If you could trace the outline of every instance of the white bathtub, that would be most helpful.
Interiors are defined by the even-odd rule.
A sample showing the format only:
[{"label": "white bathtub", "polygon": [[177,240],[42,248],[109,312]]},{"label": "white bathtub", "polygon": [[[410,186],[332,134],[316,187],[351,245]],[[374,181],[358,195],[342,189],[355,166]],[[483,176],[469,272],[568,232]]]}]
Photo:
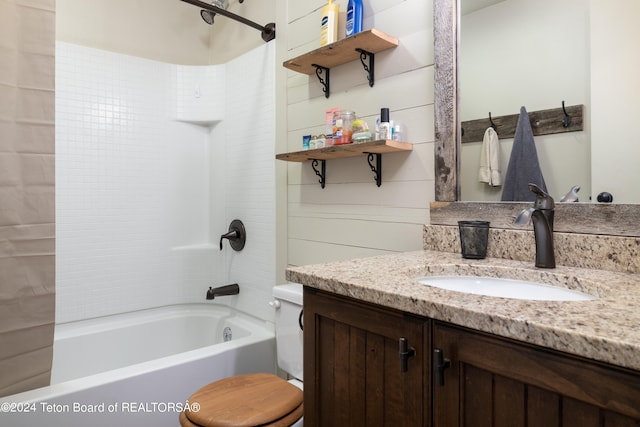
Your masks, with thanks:
[{"label": "white bathtub", "polygon": [[[188,403],[187,398],[200,387],[212,381],[236,374],[256,372],[275,372],[275,338],[272,324],[234,311],[228,307],[209,304],[191,304],[158,308],[102,318],[64,324],[56,326],[51,386],[0,398],[0,426],[24,427],[49,426],[79,427],[178,426],[178,412]],[[231,331],[231,340],[224,342],[225,328]]]}]

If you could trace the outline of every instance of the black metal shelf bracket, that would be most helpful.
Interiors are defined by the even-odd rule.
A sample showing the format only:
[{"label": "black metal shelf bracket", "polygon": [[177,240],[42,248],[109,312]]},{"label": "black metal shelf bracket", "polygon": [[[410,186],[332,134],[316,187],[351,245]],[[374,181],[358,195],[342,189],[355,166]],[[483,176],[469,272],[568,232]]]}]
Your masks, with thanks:
[{"label": "black metal shelf bracket", "polygon": [[[367,77],[370,87],[374,87],[375,75],[374,77],[375,54],[359,48],[354,49],[360,53],[360,60],[364,70],[368,73]],[[365,62],[368,57],[368,66],[366,62]]]},{"label": "black metal shelf bracket", "polygon": [[[313,159],[311,165],[316,175],[320,178],[319,181],[320,184],[322,189],[326,188],[325,187],[326,179],[326,160],[321,160]],[[321,162],[321,166],[320,170],[317,169],[318,163]]]},{"label": "black metal shelf bracket", "polygon": [[[325,99],[330,97],[330,69],[326,67],[321,66],[317,64],[311,64],[316,70],[316,75],[320,83],[323,87],[323,91],[325,95]],[[324,79],[322,74],[324,73]]]},{"label": "black metal shelf bracket", "polygon": [[[374,172],[375,176],[376,185],[380,188],[382,181],[382,153],[367,153],[367,160],[372,172]],[[372,163],[375,155],[375,165]]]}]

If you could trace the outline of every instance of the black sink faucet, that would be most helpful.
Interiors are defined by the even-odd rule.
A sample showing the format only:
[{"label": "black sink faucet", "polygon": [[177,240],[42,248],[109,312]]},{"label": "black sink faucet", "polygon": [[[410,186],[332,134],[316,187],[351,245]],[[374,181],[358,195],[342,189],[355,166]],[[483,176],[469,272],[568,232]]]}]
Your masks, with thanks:
[{"label": "black sink faucet", "polygon": [[528,224],[530,219],[533,221],[536,250],[535,266],[542,268],[556,268],[553,239],[553,228],[555,203],[552,197],[534,184],[529,184],[529,189],[536,194],[536,198],[533,208],[526,209],[520,212],[513,223],[520,225]]}]

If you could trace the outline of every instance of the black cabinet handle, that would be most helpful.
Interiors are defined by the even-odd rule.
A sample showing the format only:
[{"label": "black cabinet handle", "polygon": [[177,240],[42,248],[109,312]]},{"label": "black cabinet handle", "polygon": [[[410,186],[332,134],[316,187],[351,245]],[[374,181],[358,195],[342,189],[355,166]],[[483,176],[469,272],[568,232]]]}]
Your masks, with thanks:
[{"label": "black cabinet handle", "polygon": [[402,372],[408,372],[408,359],[415,356],[415,349],[411,347],[408,347],[408,343],[406,338],[402,337],[399,340],[399,348],[400,370]]},{"label": "black cabinet handle", "polygon": [[444,386],[444,370],[451,366],[450,360],[445,358],[442,350],[437,348],[433,350],[433,369],[434,383],[440,386]]}]

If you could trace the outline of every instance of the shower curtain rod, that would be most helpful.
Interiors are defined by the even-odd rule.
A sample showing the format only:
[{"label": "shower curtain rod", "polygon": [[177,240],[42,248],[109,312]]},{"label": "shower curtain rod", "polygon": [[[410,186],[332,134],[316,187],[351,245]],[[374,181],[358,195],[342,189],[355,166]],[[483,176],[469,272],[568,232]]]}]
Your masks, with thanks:
[{"label": "shower curtain rod", "polygon": [[262,32],[262,38],[265,42],[269,42],[275,38],[275,23],[269,23],[265,26],[262,26],[252,21],[228,11],[204,2],[197,0],[180,0],[193,5],[212,12],[218,14],[222,15],[249,26]]}]

